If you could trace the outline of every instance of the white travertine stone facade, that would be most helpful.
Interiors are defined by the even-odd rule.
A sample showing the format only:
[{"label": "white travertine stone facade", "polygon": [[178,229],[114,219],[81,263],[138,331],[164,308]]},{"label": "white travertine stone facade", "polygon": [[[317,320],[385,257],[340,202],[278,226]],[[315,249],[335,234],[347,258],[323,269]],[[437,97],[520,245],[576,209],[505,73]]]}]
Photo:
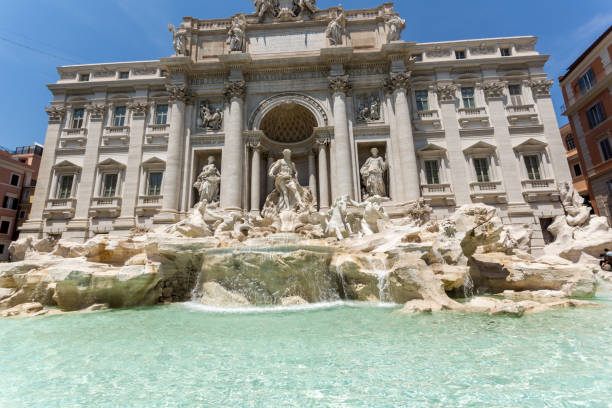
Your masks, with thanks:
[{"label": "white travertine stone facade", "polygon": [[[388,163],[384,181],[389,200],[384,204],[391,215],[401,213],[403,203],[422,198],[434,208],[434,216],[445,217],[460,205],[481,202],[496,206],[506,224],[529,225],[535,230],[534,248],[544,246],[543,226],[562,211],[557,184],[570,178],[543,67],[549,57],[536,52],[536,38],[530,36],[423,43],[397,40],[398,20],[391,2],[373,9],[347,10],[337,7],[292,16],[286,13],[241,14],[228,19],[204,20],[188,17],[171,34],[176,55],[152,61],[58,67],[59,81],[48,86],[52,94],[44,155],[31,217],[21,230],[22,236],[62,236],[81,241],[98,234],[127,234],[131,229],[173,223],[183,218],[199,199],[193,183],[211,155],[221,172],[220,209],[250,211],[257,216],[274,185],[266,170],[290,148],[301,185],[310,188],[320,210],[327,210],[340,195],[362,202],[364,187],[359,171],[375,147]],[[222,125],[208,126],[200,112],[222,116]]]}]

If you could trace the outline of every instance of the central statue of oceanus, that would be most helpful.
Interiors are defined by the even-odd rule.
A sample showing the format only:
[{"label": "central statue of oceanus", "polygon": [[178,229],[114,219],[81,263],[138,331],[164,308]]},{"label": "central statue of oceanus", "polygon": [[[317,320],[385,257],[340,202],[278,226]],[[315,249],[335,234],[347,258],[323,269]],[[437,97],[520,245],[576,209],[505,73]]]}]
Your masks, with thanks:
[{"label": "central statue of oceanus", "polygon": [[264,216],[268,216],[273,217],[278,214],[287,211],[299,213],[310,211],[314,208],[314,200],[310,189],[304,187],[299,184],[298,177],[298,172],[292,158],[292,151],[287,149],[283,151],[283,157],[272,164],[267,174],[274,179],[274,184],[275,188],[268,197],[263,212]]}]

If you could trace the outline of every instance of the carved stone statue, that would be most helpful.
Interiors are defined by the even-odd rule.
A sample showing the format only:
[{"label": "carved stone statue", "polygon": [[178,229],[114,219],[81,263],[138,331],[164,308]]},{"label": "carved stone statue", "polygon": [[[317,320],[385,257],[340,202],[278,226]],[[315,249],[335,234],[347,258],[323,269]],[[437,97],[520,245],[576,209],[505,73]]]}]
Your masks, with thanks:
[{"label": "carved stone statue", "polygon": [[307,13],[311,15],[315,13],[319,10],[316,6],[316,0],[293,0],[294,5],[294,9],[293,11],[296,16],[298,16],[303,13]]},{"label": "carved stone statue", "polygon": [[235,52],[246,52],[246,19],[244,15],[240,15],[232,18],[231,26],[228,32],[228,38],[227,42],[229,45],[229,50]]},{"label": "carved stone statue", "polygon": [[567,224],[573,227],[582,226],[590,219],[590,208],[584,205],[584,200],[575,188],[567,182],[559,184],[560,199],[566,215]]},{"label": "carved stone statue", "polygon": [[280,11],[280,8],[278,0],[254,0],[254,5],[256,9],[256,13],[254,13],[258,16],[260,23],[264,20],[267,14],[271,14],[272,16],[276,17]]},{"label": "carved stone statue", "polygon": [[359,107],[357,118],[357,122],[372,122],[380,120],[380,103],[379,98],[374,96],[374,97],[364,99]]},{"label": "carved stone statue", "polygon": [[353,234],[353,231],[350,224],[351,224],[348,218],[348,207],[352,202],[348,195],[344,195],[337,198],[328,213],[329,219],[325,230],[325,234],[330,237],[335,237],[339,240],[343,240]]},{"label": "carved stone statue", "polygon": [[377,196],[386,197],[386,189],[384,181],[384,174],[387,169],[387,164],[383,158],[379,156],[379,152],[377,148],[371,148],[371,156],[360,169],[360,171],[365,189],[363,196],[364,201],[367,197]]},{"label": "carved stone statue", "polygon": [[187,56],[186,43],[186,37],[185,33],[179,33],[172,24],[169,24],[168,28],[171,33],[172,31],[173,37],[173,47],[175,52],[177,56]]},{"label": "carved stone statue", "polygon": [[346,24],[346,20],[344,10],[340,9],[338,14],[332,20],[329,24],[326,30],[326,37],[330,40],[330,45],[335,46],[343,44],[343,39],[345,32]]},{"label": "carved stone statue", "polygon": [[386,23],[388,34],[388,41],[390,42],[395,41],[399,41],[401,38],[401,32],[405,29],[406,25],[406,21],[397,15],[394,15],[387,18]]},{"label": "carved stone statue", "polygon": [[221,178],[221,176],[215,164],[215,160],[214,156],[208,156],[208,164],[204,166],[195,183],[194,182],[194,187],[198,190],[200,202],[204,202],[208,204],[218,203],[219,199],[219,189]]},{"label": "carved stone statue", "polygon": [[283,158],[275,162],[269,169],[269,176],[274,178],[276,190],[280,193],[280,197],[278,205],[279,212],[287,210],[294,210],[305,205],[302,200],[302,189],[297,179],[298,175],[297,169],[291,159],[291,151],[287,149],[283,151]]},{"label": "carved stone statue", "polygon": [[216,130],[220,130],[222,126],[223,120],[223,113],[218,108],[214,109],[206,102],[202,102],[200,109],[199,115],[200,127],[204,129]]},{"label": "carved stone statue", "polygon": [[391,220],[382,206],[382,203],[390,199],[376,195],[366,199],[364,202],[360,203],[351,202],[351,204],[364,210],[361,216],[361,221],[360,225],[362,234],[367,236],[380,232],[379,221],[387,222]]}]

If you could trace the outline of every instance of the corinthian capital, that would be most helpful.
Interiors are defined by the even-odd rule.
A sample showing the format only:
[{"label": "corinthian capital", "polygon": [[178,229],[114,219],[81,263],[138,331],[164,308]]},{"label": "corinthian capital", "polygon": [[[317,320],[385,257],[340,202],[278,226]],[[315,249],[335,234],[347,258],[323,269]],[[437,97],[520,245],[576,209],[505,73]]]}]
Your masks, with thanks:
[{"label": "corinthian capital", "polygon": [[231,99],[236,98],[242,99],[245,97],[246,91],[247,86],[245,81],[234,81],[236,82],[231,82],[226,86],[225,95],[226,98],[231,101]]},{"label": "corinthian capital", "polygon": [[57,106],[50,106],[52,107],[47,107],[45,110],[46,112],[49,116],[49,121],[62,121],[66,114],[66,109],[65,107]]},{"label": "corinthian capital", "polygon": [[329,87],[333,94],[338,93],[342,93],[346,95],[352,89],[352,85],[350,83],[348,74],[343,76],[333,76],[328,78],[329,82]]},{"label": "corinthian capital", "polygon": [[499,98],[503,96],[504,90],[506,86],[506,83],[499,81],[495,81],[493,82],[487,82],[483,84],[483,90],[487,98]]},{"label": "corinthian capital", "polygon": [[108,108],[106,104],[91,104],[86,107],[86,109],[90,114],[93,117],[100,117],[104,116],[107,111]]},{"label": "corinthian capital", "polygon": [[550,89],[554,83],[554,80],[539,79],[537,80],[531,80],[526,83],[531,87],[534,92],[536,96],[550,96]]},{"label": "corinthian capital", "polygon": [[184,103],[188,103],[191,97],[191,93],[185,85],[166,85],[166,89],[170,96],[170,101],[181,101]]},{"label": "corinthian capital", "polygon": [[149,107],[149,104],[145,102],[133,102],[128,105],[128,108],[132,111],[135,116],[141,116],[146,115],[147,111]]},{"label": "corinthian capital", "polygon": [[398,90],[406,90],[409,88],[411,80],[411,72],[398,72],[396,73],[391,73],[390,76],[385,85],[388,89],[393,91]]},{"label": "corinthian capital", "polygon": [[435,90],[438,96],[440,102],[454,102],[456,98],[456,94],[457,88],[454,84],[440,84],[435,87]]}]

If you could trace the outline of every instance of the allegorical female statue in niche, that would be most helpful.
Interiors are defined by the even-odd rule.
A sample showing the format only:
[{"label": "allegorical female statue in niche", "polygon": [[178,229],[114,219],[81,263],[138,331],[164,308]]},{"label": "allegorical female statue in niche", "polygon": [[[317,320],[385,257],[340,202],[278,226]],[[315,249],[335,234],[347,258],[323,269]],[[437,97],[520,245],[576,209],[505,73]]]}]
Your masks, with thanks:
[{"label": "allegorical female statue in niche", "polygon": [[195,183],[194,186],[199,192],[199,198],[200,202],[206,202],[209,204],[217,203],[219,199],[219,189],[221,178],[221,176],[215,164],[215,160],[214,156],[208,156],[208,164],[204,166]]},{"label": "allegorical female statue in niche", "polygon": [[379,152],[377,148],[371,148],[371,156],[367,160],[360,170],[365,191],[363,195],[364,200],[370,197],[376,196],[385,197],[386,195],[386,189],[384,179],[384,174],[387,169],[387,164],[383,158],[379,156]]}]

